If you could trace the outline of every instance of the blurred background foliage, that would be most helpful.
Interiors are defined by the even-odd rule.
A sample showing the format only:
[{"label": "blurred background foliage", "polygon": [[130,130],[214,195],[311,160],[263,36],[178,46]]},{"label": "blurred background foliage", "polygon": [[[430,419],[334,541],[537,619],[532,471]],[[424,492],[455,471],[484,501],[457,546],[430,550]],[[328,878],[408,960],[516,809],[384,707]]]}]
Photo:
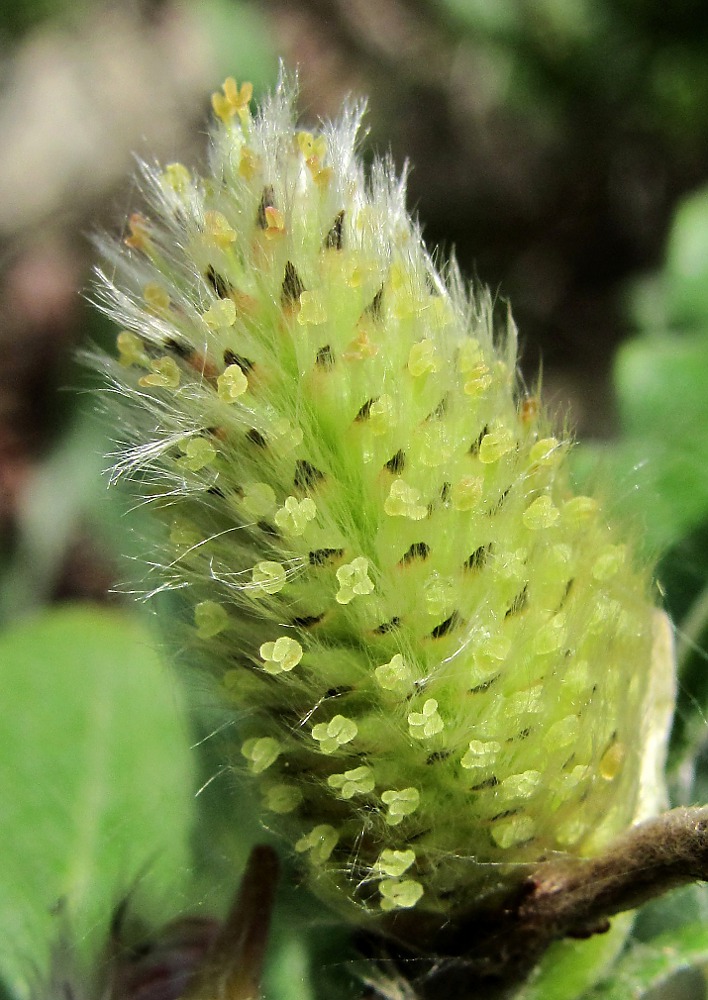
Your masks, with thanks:
[{"label": "blurred background foliage", "polygon": [[[464,270],[510,300],[522,335],[524,373],[532,385],[542,360],[544,395],[577,426],[579,476],[600,458],[603,479],[651,554],[660,558],[657,583],[676,624],[681,693],[671,753],[671,788],[675,803],[708,802],[708,122],[708,10],[702,0],[60,0],[1,0],[0,5],[0,672],[3,694],[0,730],[0,964],[8,996],[28,996],[48,962],[51,944],[70,932],[77,947],[58,949],[79,968],[102,946],[114,908],[127,893],[132,910],[155,928],[182,914],[219,915],[237,883],[250,844],[263,837],[247,792],[226,768],[215,734],[225,725],[203,691],[189,693],[203,707],[196,720],[164,658],[150,612],[111,588],[131,579],[130,559],[140,552],[140,515],[101,478],[111,437],[92,417],[91,379],[74,361],[77,346],[113,337],[84,301],[94,254],[89,237],[102,228],[118,232],[138,200],[133,156],[203,163],[209,95],[227,74],[254,81],[257,95],[276,82],[278,57],[299,70],[305,117],[335,114],[346,94],[371,98],[365,152],[391,150],[397,163],[411,160],[410,203],[419,214],[429,244],[455,250]],[[592,994],[596,999],[706,997],[702,968],[708,963],[708,897],[699,887],[647,906],[636,925],[635,941],[611,978]],[[266,995],[274,1000],[363,995],[341,931],[286,877],[274,932]],[[569,997],[559,980],[543,996]]]}]

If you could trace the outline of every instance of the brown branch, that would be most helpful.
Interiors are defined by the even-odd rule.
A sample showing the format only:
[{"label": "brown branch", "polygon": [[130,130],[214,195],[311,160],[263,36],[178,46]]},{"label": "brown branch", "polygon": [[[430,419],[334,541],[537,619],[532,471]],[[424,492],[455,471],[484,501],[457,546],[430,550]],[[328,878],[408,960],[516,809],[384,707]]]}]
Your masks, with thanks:
[{"label": "brown branch", "polygon": [[257,1000],[261,995],[260,985],[279,872],[278,858],[272,848],[261,844],[252,850],[241,884],[239,892],[195,980],[185,995],[185,1000]]},{"label": "brown branch", "polygon": [[[471,913],[452,930],[443,927],[434,938],[419,939],[421,949],[398,951],[392,961],[402,969],[423,961],[426,950],[436,952],[435,958],[422,965],[424,970],[415,983],[422,999],[468,1000],[479,989],[486,1000],[511,996],[532,971],[552,943],[565,937],[583,938],[609,930],[609,917],[633,909],[679,886],[708,879],[708,807],[678,808],[629,829],[614,841],[602,855],[589,859],[563,859],[541,863],[504,900]],[[407,914],[387,927],[399,942],[410,936],[413,927]]]}]

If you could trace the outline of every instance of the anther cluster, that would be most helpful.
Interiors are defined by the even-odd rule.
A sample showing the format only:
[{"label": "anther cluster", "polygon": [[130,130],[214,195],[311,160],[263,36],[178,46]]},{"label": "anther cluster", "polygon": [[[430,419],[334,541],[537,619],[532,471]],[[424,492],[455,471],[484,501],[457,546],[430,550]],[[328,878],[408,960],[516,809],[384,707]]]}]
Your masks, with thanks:
[{"label": "anther cluster", "polygon": [[362,109],[351,105],[337,121],[310,133],[297,127],[293,88],[286,82],[251,115],[251,88],[228,79],[213,100],[216,121],[207,176],[195,176],[180,164],[144,168],[149,208],[131,217],[123,246],[106,248],[109,265],[100,280],[101,305],[120,325],[116,358],[104,358],[122,449],[113,475],[130,477],[163,528],[150,559],[154,588],[179,590],[185,611],[177,633],[187,656],[207,665],[239,721],[236,755],[261,788],[265,822],[286,834],[320,895],[366,914],[413,908],[452,915],[526,864],[553,853],[591,854],[636,817],[645,740],[643,723],[653,624],[648,579],[594,497],[574,494],[568,480],[569,436],[553,431],[538,399],[519,385],[514,325],[508,317],[495,331],[489,295],[466,288],[454,264],[436,268],[405,205],[405,182],[381,159],[366,174],[355,147]]}]

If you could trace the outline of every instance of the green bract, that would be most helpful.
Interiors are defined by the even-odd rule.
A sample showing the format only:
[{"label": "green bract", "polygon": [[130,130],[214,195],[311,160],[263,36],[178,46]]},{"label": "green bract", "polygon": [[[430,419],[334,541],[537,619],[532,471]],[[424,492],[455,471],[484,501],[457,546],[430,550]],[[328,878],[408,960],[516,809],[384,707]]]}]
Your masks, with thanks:
[{"label": "green bract", "polygon": [[361,109],[351,108],[315,135],[296,129],[291,88],[285,83],[252,119],[249,89],[228,81],[213,103],[218,117],[208,177],[192,177],[182,165],[146,171],[152,212],[131,217],[126,249],[110,251],[112,278],[102,277],[103,306],[121,325],[117,360],[106,359],[126,444],[114,474],[130,474],[166,530],[152,563],[156,588],[180,589],[188,607],[181,633],[188,655],[209,665],[227,699],[243,718],[240,757],[262,788],[264,808],[310,866],[314,890],[365,913],[412,908],[454,915],[549,852],[593,853],[624,827],[657,807],[672,679],[657,680],[651,670],[654,615],[647,574],[592,497],[572,495],[567,473],[568,438],[553,433],[537,401],[518,386],[514,328],[494,335],[489,296],[467,291],[454,265],[437,271],[405,207],[405,185],[379,160],[367,181],[354,147]]}]

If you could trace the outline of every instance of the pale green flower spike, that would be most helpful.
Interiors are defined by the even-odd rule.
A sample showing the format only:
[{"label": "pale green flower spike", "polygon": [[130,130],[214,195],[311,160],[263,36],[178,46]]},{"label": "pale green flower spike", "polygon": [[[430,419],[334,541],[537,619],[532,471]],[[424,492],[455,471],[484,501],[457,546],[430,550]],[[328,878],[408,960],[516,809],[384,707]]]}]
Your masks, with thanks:
[{"label": "pale green flower spike", "polygon": [[541,857],[597,853],[619,830],[658,809],[672,679],[651,671],[656,616],[649,596],[649,577],[594,498],[572,495],[567,466],[569,439],[552,430],[538,400],[525,394],[518,381],[515,327],[494,332],[489,295],[467,290],[454,264],[436,269],[405,206],[405,186],[387,162],[375,161],[367,180],[355,148],[360,106],[312,134],[296,127],[293,86],[284,81],[253,117],[250,86],[229,80],[213,101],[216,117],[209,174],[203,179],[174,163],[162,172],[146,167],[150,216],[132,215],[126,247],[108,250],[111,278],[102,275],[102,306],[120,323],[116,359],[105,359],[126,445],[115,475],[130,474],[166,530],[150,569],[159,589],[175,588],[187,602],[180,642],[192,658],[207,664],[240,721],[239,755],[261,786],[265,808],[310,868],[313,890],[362,916],[412,909],[454,917]]}]

